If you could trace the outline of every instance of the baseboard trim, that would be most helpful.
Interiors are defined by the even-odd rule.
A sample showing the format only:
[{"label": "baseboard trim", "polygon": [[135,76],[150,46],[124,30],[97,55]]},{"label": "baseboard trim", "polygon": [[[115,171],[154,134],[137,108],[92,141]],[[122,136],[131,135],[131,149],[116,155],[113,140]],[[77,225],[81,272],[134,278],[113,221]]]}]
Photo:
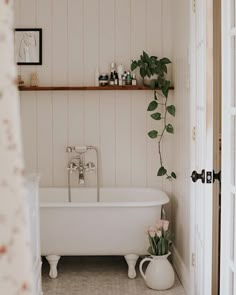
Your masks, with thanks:
[{"label": "baseboard trim", "polygon": [[190,275],[185,264],[184,263],[178,251],[174,245],[172,248],[172,255],[173,253],[172,259],[174,268],[184,288],[187,295],[191,294],[190,293]]}]

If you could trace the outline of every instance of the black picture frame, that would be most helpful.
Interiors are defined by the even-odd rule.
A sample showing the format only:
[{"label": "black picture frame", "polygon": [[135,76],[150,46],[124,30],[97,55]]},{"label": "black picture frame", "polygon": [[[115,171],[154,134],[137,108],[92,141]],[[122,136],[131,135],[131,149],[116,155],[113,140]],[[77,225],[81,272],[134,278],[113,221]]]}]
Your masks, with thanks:
[{"label": "black picture frame", "polygon": [[17,65],[42,65],[42,29],[40,28],[16,28],[14,32],[15,55],[15,60]]}]

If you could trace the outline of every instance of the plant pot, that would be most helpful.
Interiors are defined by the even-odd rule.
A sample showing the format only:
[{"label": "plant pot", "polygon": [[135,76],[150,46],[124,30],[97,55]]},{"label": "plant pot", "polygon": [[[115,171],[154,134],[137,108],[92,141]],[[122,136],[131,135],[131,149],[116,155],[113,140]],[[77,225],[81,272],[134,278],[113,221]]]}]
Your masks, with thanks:
[{"label": "plant pot", "polygon": [[[172,266],[167,258],[171,253],[169,252],[168,254],[160,256],[155,256],[151,255],[151,257],[145,258],[140,262],[139,269],[141,274],[145,281],[145,282],[149,288],[156,290],[165,290],[171,288],[173,285],[175,280],[175,276],[174,271]],[[142,268],[143,264],[148,261],[150,262],[144,275]]]}]

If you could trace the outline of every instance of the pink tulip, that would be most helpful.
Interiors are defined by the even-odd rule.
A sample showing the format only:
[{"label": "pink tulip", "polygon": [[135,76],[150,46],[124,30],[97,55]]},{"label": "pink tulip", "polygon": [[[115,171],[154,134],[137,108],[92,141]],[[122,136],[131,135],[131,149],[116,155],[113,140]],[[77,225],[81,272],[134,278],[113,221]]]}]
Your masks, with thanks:
[{"label": "pink tulip", "polygon": [[156,234],[156,229],[154,227],[150,226],[147,231],[150,236],[150,237],[154,238]]},{"label": "pink tulip", "polygon": [[168,220],[164,220],[163,223],[163,230],[166,231],[168,230],[169,226],[169,221]]},{"label": "pink tulip", "polygon": [[157,236],[160,237],[162,236],[162,234],[161,230],[158,230],[157,232]]},{"label": "pink tulip", "polygon": [[156,225],[156,229],[159,230],[162,228],[162,220],[159,220]]}]

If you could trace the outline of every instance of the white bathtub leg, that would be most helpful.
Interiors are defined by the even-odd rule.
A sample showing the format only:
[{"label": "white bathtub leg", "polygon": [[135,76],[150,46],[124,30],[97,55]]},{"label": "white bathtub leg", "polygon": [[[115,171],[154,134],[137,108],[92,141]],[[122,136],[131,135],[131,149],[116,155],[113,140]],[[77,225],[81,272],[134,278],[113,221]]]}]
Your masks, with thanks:
[{"label": "white bathtub leg", "polygon": [[138,260],[139,256],[135,254],[130,254],[125,256],[125,259],[128,265],[128,276],[130,279],[134,279],[136,276],[136,272],[135,268],[137,260]]},{"label": "white bathtub leg", "polygon": [[50,266],[50,270],[49,274],[50,278],[54,279],[57,278],[58,275],[57,266],[61,256],[55,255],[50,255],[46,256],[47,261],[48,261]]}]

